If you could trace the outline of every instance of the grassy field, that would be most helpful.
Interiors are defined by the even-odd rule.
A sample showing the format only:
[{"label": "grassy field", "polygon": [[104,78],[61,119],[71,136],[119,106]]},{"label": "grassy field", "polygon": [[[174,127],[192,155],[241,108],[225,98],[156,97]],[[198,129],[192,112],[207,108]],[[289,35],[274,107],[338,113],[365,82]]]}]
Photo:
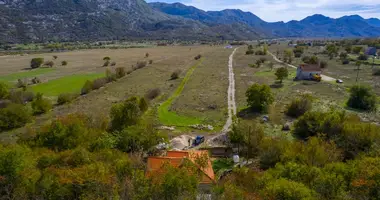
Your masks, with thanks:
[{"label": "grassy field", "polygon": [[97,78],[103,77],[106,75],[103,73],[95,73],[91,74],[82,74],[66,76],[61,78],[55,79],[48,82],[47,82],[33,86],[32,85],[32,90],[36,93],[42,93],[46,96],[58,96],[59,94],[66,93],[73,93],[80,94],[80,91],[82,87],[87,80],[93,80]]},{"label": "grassy field", "polygon": [[19,80],[17,79],[21,79],[30,78],[39,77],[48,73],[54,72],[57,69],[53,68],[38,68],[40,69],[26,70],[24,71],[11,74],[0,76],[0,81],[9,82],[13,82]]},{"label": "grassy field", "polygon": [[193,125],[201,123],[201,119],[193,117],[181,116],[176,113],[169,110],[174,100],[176,100],[180,95],[185,87],[186,83],[188,82],[192,75],[195,69],[202,63],[203,59],[200,60],[200,61],[191,67],[185,75],[185,76],[178,87],[172,95],[163,103],[158,107],[158,117],[161,123],[165,125],[176,126],[186,126]]}]

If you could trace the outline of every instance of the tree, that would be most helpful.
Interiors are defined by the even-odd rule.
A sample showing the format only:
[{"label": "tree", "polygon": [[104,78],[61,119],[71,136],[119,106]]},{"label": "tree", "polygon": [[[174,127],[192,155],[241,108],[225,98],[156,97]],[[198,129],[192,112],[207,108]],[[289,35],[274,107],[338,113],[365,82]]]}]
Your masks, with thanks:
[{"label": "tree", "polygon": [[61,64],[63,66],[67,66],[68,64],[68,62],[66,61],[62,61]]},{"label": "tree", "polygon": [[111,120],[111,130],[118,131],[120,131],[130,126],[135,125],[139,122],[142,112],[140,109],[139,105],[139,101],[137,97],[132,97],[122,103],[118,104],[112,106],[110,114]]},{"label": "tree", "polygon": [[38,68],[44,63],[44,59],[42,58],[33,58],[31,61],[31,65],[30,65],[32,69]]},{"label": "tree", "polygon": [[141,112],[145,112],[147,111],[149,106],[145,98],[146,97],[141,97],[139,101],[139,107]]},{"label": "tree", "polygon": [[354,54],[358,54],[363,51],[363,47],[361,46],[357,46],[353,47],[352,51]]},{"label": "tree", "polygon": [[288,71],[286,67],[280,67],[282,68],[278,68],[275,74],[277,76],[277,80],[280,80],[280,83],[282,83],[284,78],[287,78],[288,76]]},{"label": "tree", "polygon": [[4,108],[0,109],[0,131],[10,130],[16,128],[22,127],[23,126],[30,121],[32,117],[29,109],[25,106],[18,104],[11,104]]},{"label": "tree", "polygon": [[103,61],[110,61],[111,59],[111,58],[107,56],[103,58]]},{"label": "tree", "polygon": [[312,97],[309,95],[303,95],[303,96],[293,99],[291,103],[287,108],[287,110],[286,114],[289,116],[297,118],[301,116],[307,112],[308,111],[312,109]]},{"label": "tree", "polygon": [[0,100],[3,99],[9,98],[8,97],[10,93],[9,92],[9,88],[7,84],[3,82],[0,82]]},{"label": "tree", "polygon": [[352,46],[347,46],[346,45],[345,50],[347,53],[351,53],[352,49]]},{"label": "tree", "polygon": [[327,68],[328,67],[328,63],[327,62],[322,60],[322,61],[319,62],[319,66],[323,69]]},{"label": "tree", "polygon": [[371,87],[367,86],[360,85],[356,85],[350,88],[350,97],[347,103],[348,106],[352,108],[369,111],[375,111],[376,109],[377,96],[373,91]]},{"label": "tree", "polygon": [[284,62],[288,61],[286,62],[290,64],[291,64],[293,59],[293,57],[294,55],[292,50],[290,49],[286,49],[284,52]]},{"label": "tree", "polygon": [[37,115],[46,113],[52,109],[52,105],[50,101],[50,100],[43,98],[43,94],[38,92],[35,98],[32,102],[31,104],[33,111],[33,113]]},{"label": "tree", "polygon": [[348,53],[346,52],[341,52],[339,56],[341,60],[346,60],[348,57]]},{"label": "tree", "polygon": [[246,92],[247,102],[248,106],[254,111],[256,111],[263,112],[267,110],[268,106],[274,102],[274,97],[269,86],[265,85],[253,84]]},{"label": "tree", "polygon": [[327,53],[329,56],[330,60],[337,56],[338,55],[339,47],[334,44],[329,44],[328,46],[327,44],[326,51],[327,49]]}]

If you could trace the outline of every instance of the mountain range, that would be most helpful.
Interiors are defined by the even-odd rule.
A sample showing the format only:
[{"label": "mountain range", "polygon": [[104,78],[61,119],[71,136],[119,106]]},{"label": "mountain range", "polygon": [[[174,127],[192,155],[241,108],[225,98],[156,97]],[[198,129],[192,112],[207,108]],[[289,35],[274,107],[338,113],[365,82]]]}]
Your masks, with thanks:
[{"label": "mountain range", "polygon": [[314,15],[298,21],[268,23],[251,13],[235,9],[230,9],[219,11],[206,11],[179,3],[168,4],[164,3],[147,3],[143,0],[16,0],[0,0],[0,43],[62,41],[101,40],[126,39],[157,39],[202,40],[218,40],[222,39],[235,40],[242,40],[264,38],[290,37],[380,37],[380,20],[375,18],[365,19],[357,15],[343,17],[335,19],[320,15]]}]

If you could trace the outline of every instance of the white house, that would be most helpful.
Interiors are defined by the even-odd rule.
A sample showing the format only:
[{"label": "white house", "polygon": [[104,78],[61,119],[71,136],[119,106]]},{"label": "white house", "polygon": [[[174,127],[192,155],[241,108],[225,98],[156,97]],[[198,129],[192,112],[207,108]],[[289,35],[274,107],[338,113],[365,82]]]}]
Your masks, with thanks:
[{"label": "white house", "polygon": [[316,75],[320,75],[322,74],[322,70],[319,65],[313,65],[305,64],[301,64],[297,69],[296,79],[299,80],[313,80],[313,76]]}]

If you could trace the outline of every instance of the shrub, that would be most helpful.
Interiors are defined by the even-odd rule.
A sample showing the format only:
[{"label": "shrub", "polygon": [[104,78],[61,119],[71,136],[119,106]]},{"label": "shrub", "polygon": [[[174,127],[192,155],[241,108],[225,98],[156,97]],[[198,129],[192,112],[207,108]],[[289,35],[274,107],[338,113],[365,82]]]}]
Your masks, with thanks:
[{"label": "shrub", "polygon": [[254,68],[258,68],[256,64],[248,64],[249,67]]},{"label": "shrub", "polygon": [[263,57],[260,57],[259,59],[261,63],[265,63],[267,59]]},{"label": "shrub", "polygon": [[141,97],[139,101],[139,108],[141,112],[143,112],[147,111],[149,106],[145,98],[143,97]]},{"label": "shrub", "polygon": [[103,61],[110,61],[111,59],[111,58],[107,56],[103,58]]},{"label": "shrub", "polygon": [[264,196],[265,194],[266,199],[279,199],[296,200],[300,200],[313,199],[313,191],[308,188],[304,184],[292,181],[285,179],[281,178],[276,180],[269,182],[264,191]]},{"label": "shrub", "polygon": [[114,61],[109,65],[114,66],[116,66],[116,62]]},{"label": "shrub", "polygon": [[26,88],[28,84],[27,85],[27,80],[25,79],[26,80],[18,79],[16,86],[17,88],[21,88],[26,89]]},{"label": "shrub", "polygon": [[116,79],[117,77],[118,79],[124,77],[126,75],[125,68],[123,67],[117,67],[115,70],[116,75]]},{"label": "shrub", "polygon": [[138,61],[136,65],[134,70],[140,69],[146,67],[147,66],[147,62],[145,61]]},{"label": "shrub", "polygon": [[145,56],[147,59],[149,57],[149,53],[146,53]]},{"label": "shrub", "polygon": [[360,85],[356,85],[350,88],[350,97],[347,103],[348,106],[352,108],[369,111],[375,111],[376,109],[377,97],[375,93],[373,91],[371,87],[367,86]]},{"label": "shrub", "polygon": [[286,114],[291,117],[293,117],[297,118],[301,116],[307,112],[308,111],[312,109],[312,97],[308,95],[304,95],[301,97],[293,99],[290,105],[288,106]]},{"label": "shrub", "polygon": [[60,94],[58,97],[57,102],[58,105],[63,105],[69,103],[71,103],[76,97],[76,95],[75,94],[65,93],[64,94]]},{"label": "shrub", "polygon": [[359,57],[358,55],[358,60],[362,60],[363,61],[368,60],[368,56],[366,54],[362,53],[360,53]]},{"label": "shrub", "polygon": [[128,75],[132,73],[133,71],[133,69],[129,69],[131,70],[127,70],[126,73]]},{"label": "shrub", "polygon": [[44,63],[44,59],[42,58],[33,58],[31,61],[31,65],[30,65],[32,69],[38,68]]},{"label": "shrub", "polygon": [[198,54],[200,55],[198,55],[193,59],[197,60],[201,59],[202,55]]},{"label": "shrub", "polygon": [[53,56],[53,58],[55,61],[58,57],[59,56]]},{"label": "shrub", "polygon": [[14,103],[18,104],[22,104],[33,101],[34,97],[35,96],[33,92],[29,91],[12,90],[9,95],[9,100],[10,100]]},{"label": "shrub", "polygon": [[7,108],[0,109],[0,131],[4,131],[9,130],[16,128],[22,127],[23,126],[30,121],[32,117],[30,111],[24,106],[20,104],[11,104],[6,107]]},{"label": "shrub", "polygon": [[139,102],[138,98],[134,97],[131,98],[122,103],[113,105],[111,109],[110,115],[111,121],[111,130],[118,131],[120,131],[129,126],[135,125],[140,119],[142,113],[139,107]]},{"label": "shrub", "polygon": [[147,100],[152,100],[159,96],[161,94],[161,90],[158,88],[154,88],[156,89],[152,89],[147,92],[145,96],[145,98],[149,99]]},{"label": "shrub", "polygon": [[261,50],[257,50],[255,53],[255,55],[265,55],[265,52]]},{"label": "shrub", "polygon": [[252,110],[261,112],[266,111],[269,105],[273,103],[274,99],[274,97],[269,86],[265,85],[254,84],[246,91],[247,103],[248,105]]},{"label": "shrub", "polygon": [[355,54],[359,54],[362,50],[363,52],[363,47],[359,46],[354,46],[356,47],[353,47],[352,52]]},{"label": "shrub", "polygon": [[345,65],[350,64],[350,60],[346,59],[344,60],[342,60],[342,64]]},{"label": "shrub", "polygon": [[302,53],[298,52],[297,52],[294,54],[296,58],[300,58],[302,55]]},{"label": "shrub", "polygon": [[110,65],[110,61],[108,60],[106,60],[103,65],[103,67],[106,67]]},{"label": "shrub", "polygon": [[106,77],[101,77],[103,78],[98,78],[93,81],[92,84],[92,90],[96,90],[99,89],[107,84],[107,82],[108,82]]},{"label": "shrub", "polygon": [[171,75],[171,80],[173,80],[178,79],[181,72],[181,70],[178,70],[174,71]]},{"label": "shrub", "polygon": [[246,55],[251,55],[255,53],[253,50],[247,50],[246,53]]},{"label": "shrub", "polygon": [[328,67],[328,63],[325,61],[320,61],[319,64],[319,66],[323,69]]},{"label": "shrub", "polygon": [[43,98],[43,97],[42,93],[38,93],[36,96],[36,98],[32,101],[31,106],[35,115],[43,114],[51,110],[52,109],[52,105],[50,101],[50,100]]},{"label": "shrub", "polygon": [[91,81],[87,80],[81,90],[81,95],[83,95],[87,94],[91,92],[93,87],[93,83]]},{"label": "shrub", "polygon": [[46,66],[51,68],[56,64],[52,61],[46,61],[44,64],[44,66]]},{"label": "shrub", "polygon": [[149,64],[153,64],[153,60],[149,60]]},{"label": "shrub", "polygon": [[116,81],[117,79],[116,74],[114,74],[108,69],[107,68],[105,73],[106,75],[105,79],[106,77],[107,83]]},{"label": "shrub", "polygon": [[4,99],[8,98],[9,94],[9,87],[6,83],[2,82],[0,82],[0,100],[3,99]]},{"label": "shrub", "polygon": [[62,61],[61,64],[63,66],[67,66],[68,64],[68,62],[66,61]]},{"label": "shrub", "polygon": [[34,84],[37,84],[41,83],[41,80],[37,77],[36,77],[32,79],[32,83]]}]

